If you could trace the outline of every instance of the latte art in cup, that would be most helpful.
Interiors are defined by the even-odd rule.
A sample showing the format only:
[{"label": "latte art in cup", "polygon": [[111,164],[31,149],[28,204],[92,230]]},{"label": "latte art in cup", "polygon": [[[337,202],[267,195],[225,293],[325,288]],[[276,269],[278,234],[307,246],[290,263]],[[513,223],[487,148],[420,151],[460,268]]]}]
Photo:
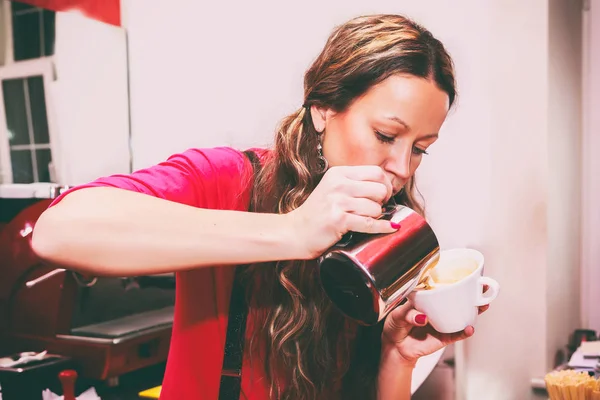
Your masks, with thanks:
[{"label": "latte art in cup", "polygon": [[483,254],[473,249],[461,248],[441,251],[438,263],[427,272],[426,281],[417,286],[409,295],[408,299],[416,310],[426,315],[429,323],[436,331],[443,333],[452,333],[462,331],[468,326],[474,326],[480,307],[490,304],[495,299],[499,292],[499,283],[490,277],[483,276],[484,259]]},{"label": "latte art in cup", "polygon": [[452,284],[460,281],[473,273],[477,269],[478,265],[476,261],[472,259],[451,259],[449,260],[441,260],[435,267],[430,270],[424,280],[424,289],[429,290],[439,286]]}]

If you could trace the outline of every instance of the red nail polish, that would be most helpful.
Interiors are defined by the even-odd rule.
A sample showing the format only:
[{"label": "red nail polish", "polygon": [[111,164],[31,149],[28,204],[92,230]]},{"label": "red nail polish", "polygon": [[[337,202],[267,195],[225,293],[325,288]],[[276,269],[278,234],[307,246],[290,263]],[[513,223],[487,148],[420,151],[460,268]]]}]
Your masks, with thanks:
[{"label": "red nail polish", "polygon": [[426,323],[427,318],[425,314],[420,314],[415,317],[415,322],[420,325],[422,325]]},{"label": "red nail polish", "polygon": [[390,222],[391,227],[394,229],[398,229],[402,226],[399,224],[394,222]]}]

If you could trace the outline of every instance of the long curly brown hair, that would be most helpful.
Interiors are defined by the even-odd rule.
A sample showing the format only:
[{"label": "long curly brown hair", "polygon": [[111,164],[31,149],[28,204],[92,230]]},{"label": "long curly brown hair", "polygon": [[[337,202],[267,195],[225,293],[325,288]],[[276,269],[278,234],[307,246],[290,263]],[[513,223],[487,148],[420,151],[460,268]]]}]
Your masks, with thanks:
[{"label": "long curly brown hair", "polygon": [[[453,62],[442,44],[420,25],[401,15],[372,15],[352,19],[334,30],[321,53],[306,73],[304,80],[304,104],[299,110],[283,119],[277,130],[273,154],[257,175],[253,192],[252,209],[258,212],[287,213],[301,206],[322,178],[317,157],[318,136],[309,111],[311,106],[326,107],[340,113],[373,86],[394,74],[408,74],[432,80],[448,94],[451,106],[456,96]],[[249,347],[260,354],[270,386],[271,398],[276,400],[348,399],[374,399],[380,352],[382,324],[371,327],[358,326],[343,316],[330,302],[321,288],[315,261],[293,261],[253,265],[248,270],[250,283],[248,291],[253,329]],[[415,181],[413,177],[396,198],[397,203],[406,205],[423,214],[423,209],[416,197]]]}]

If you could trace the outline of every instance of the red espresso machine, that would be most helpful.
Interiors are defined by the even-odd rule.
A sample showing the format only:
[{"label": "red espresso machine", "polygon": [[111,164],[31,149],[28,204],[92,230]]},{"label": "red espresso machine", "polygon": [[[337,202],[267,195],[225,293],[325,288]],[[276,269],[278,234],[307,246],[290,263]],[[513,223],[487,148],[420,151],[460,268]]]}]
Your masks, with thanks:
[{"label": "red espresso machine", "polygon": [[170,341],[175,297],[175,278],[173,274],[127,278],[96,278],[88,281],[76,273],[44,264],[31,250],[32,231],[38,218],[54,199],[67,188],[50,184],[28,184],[24,185],[0,185],[0,357],[21,352],[46,352],[68,357],[74,361],[81,377],[117,383],[120,375],[166,361]]}]

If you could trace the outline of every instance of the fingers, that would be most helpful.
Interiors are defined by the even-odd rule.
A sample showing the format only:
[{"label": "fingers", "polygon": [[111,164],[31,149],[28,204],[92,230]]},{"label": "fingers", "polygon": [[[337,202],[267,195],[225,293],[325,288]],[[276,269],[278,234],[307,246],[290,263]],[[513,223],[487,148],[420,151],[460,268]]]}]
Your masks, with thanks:
[{"label": "fingers", "polygon": [[382,214],[382,208],[380,204],[376,202],[369,199],[363,198],[354,198],[350,197],[343,200],[341,200],[345,203],[342,207],[345,212],[347,212],[366,217],[377,218]]},{"label": "fingers", "polygon": [[349,181],[346,190],[348,195],[357,198],[366,198],[383,205],[391,196],[391,189],[387,187],[384,183],[379,182],[361,181]]},{"label": "fingers", "polygon": [[427,325],[427,319],[426,315],[413,308],[410,303],[406,303],[402,305],[397,307],[392,311],[390,315],[391,321],[396,327],[413,325],[416,326],[423,326]]},{"label": "fingers", "polygon": [[400,343],[410,334],[413,339],[422,342],[437,343],[438,346],[446,346],[455,342],[469,338],[474,335],[474,329],[471,325],[461,331],[454,333],[441,333],[435,330],[428,322],[426,315],[413,308],[411,304],[407,303],[396,308],[387,317],[385,322],[384,333],[387,340],[393,343]]},{"label": "fingers", "polygon": [[[482,314],[484,312],[488,310],[490,305],[488,303],[487,305],[481,306],[478,309],[478,314]],[[484,284],[483,287],[483,293],[485,293],[489,288],[489,286]]]},{"label": "fingers", "polygon": [[415,326],[425,326],[427,323],[427,319],[426,315],[420,312],[413,308],[406,313],[405,320],[406,322]]},{"label": "fingers", "polygon": [[410,303],[406,303],[397,307],[386,317],[384,329],[384,334],[387,340],[391,343],[398,343],[402,341],[412,332],[414,327],[423,327],[427,325],[427,317],[422,313],[413,308]]},{"label": "fingers", "polygon": [[448,345],[468,338],[474,335],[474,328],[471,326],[469,326],[462,331],[450,334],[447,334],[443,341],[446,345]]},{"label": "fingers", "polygon": [[350,231],[374,234],[381,233],[391,233],[397,231],[399,226],[386,220],[380,220],[370,217],[353,214],[346,214],[346,230]]},{"label": "fingers", "polygon": [[[378,184],[383,185],[385,190],[383,195],[378,192],[377,198],[373,198],[374,201],[386,202],[393,194],[393,187],[390,179],[381,167],[377,166],[351,166],[347,167],[340,167],[342,175],[354,182],[357,183],[354,190],[360,190],[364,191],[369,186],[365,183]],[[373,195],[365,195],[365,193],[349,193],[356,197],[364,197],[371,198]]]},{"label": "fingers", "polygon": [[387,178],[382,168],[378,166],[374,165],[366,165],[362,166],[351,166],[339,167],[339,168],[343,175],[352,180],[365,181],[382,182]]},{"label": "fingers", "polygon": [[474,329],[471,325],[461,331],[453,333],[441,333],[434,330],[431,326],[426,326],[428,327],[419,329],[415,335],[418,339],[422,340],[426,340],[428,336],[435,337],[438,342],[443,346],[447,346],[454,343],[459,341],[464,340],[474,335]]},{"label": "fingers", "polygon": [[[395,308],[385,319],[384,332],[385,336],[389,342],[394,343],[404,340],[412,328],[412,324],[406,321],[410,312],[414,310],[409,302]],[[414,319],[414,315],[411,317]]]}]

